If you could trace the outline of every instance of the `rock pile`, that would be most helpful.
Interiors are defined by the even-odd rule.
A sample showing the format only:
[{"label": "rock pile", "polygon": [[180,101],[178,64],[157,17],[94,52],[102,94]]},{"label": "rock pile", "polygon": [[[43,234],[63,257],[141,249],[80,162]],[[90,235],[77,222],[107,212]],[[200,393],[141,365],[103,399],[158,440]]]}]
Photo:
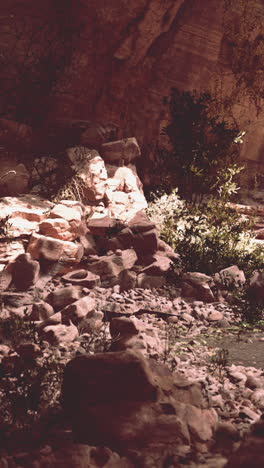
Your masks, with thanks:
[{"label": "rock pile", "polygon": [[[264,409],[264,378],[259,363],[255,368],[214,359],[215,352],[203,336],[223,333],[238,321],[228,303],[228,291],[222,284],[242,284],[245,280],[244,273],[235,264],[211,277],[197,272],[186,273],[177,287],[165,284],[172,260],[178,260],[177,254],[159,238],[156,226],[149,221],[144,211],[146,202],[133,162],[140,152],[135,138],[102,144],[102,158],[96,151],[81,147],[69,149],[68,156],[85,189],[85,202],[62,199],[56,203],[43,200],[34,193],[15,198],[5,197],[0,200],[0,213],[10,240],[3,236],[0,244],[2,270],[0,274],[1,319],[19,318],[24,322],[33,323],[39,340],[38,344],[26,342],[13,347],[11,338],[0,345],[0,370],[4,374],[14,368],[20,371],[52,354],[65,368],[62,393],[64,409],[72,431],[65,442],[65,428],[60,428],[64,439],[58,443],[59,435],[49,434],[50,440],[42,448],[21,453],[0,452],[0,466],[63,466],[119,467],[208,466],[220,468],[225,465],[230,452],[237,448],[247,427],[258,420]],[[263,273],[255,273],[251,280],[249,292],[263,301]],[[261,334],[255,338],[261,346],[264,338]]]}]

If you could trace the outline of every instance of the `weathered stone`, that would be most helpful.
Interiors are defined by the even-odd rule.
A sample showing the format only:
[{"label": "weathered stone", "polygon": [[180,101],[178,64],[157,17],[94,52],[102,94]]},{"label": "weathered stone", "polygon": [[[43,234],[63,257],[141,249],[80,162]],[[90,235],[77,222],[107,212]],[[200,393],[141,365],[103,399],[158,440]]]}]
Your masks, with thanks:
[{"label": "weathered stone", "polygon": [[214,275],[214,280],[223,284],[223,286],[227,286],[231,284],[239,286],[243,284],[247,281],[246,280],[244,273],[237,265],[233,265],[220,271],[220,272]]},{"label": "weathered stone", "polygon": [[122,317],[118,318],[113,318],[110,323],[110,331],[113,341],[111,347],[111,351],[132,350],[139,351],[146,355],[146,357],[153,356],[157,356],[163,353],[164,347],[162,344],[157,332],[153,326],[147,325],[142,321],[136,318],[131,318]]},{"label": "weathered stone", "polygon": [[222,320],[224,316],[223,316],[222,312],[220,312],[216,310],[211,312],[208,315],[207,320],[210,322],[218,321]]},{"label": "weathered stone", "polygon": [[6,266],[0,273],[0,292],[5,291],[10,285],[12,281],[12,277],[13,263],[10,263],[6,265]]},{"label": "weathered stone", "polygon": [[211,277],[199,272],[186,272],[182,277],[182,284],[181,282],[182,290],[182,295],[185,297],[193,297],[199,300],[204,301],[209,303],[215,301],[214,295],[209,285],[213,285],[213,280]]},{"label": "weathered stone", "polygon": [[105,237],[110,228],[114,228],[116,225],[116,220],[113,219],[108,216],[104,216],[104,217],[97,219],[99,218],[89,218],[87,222],[87,226],[89,230],[92,235],[96,235],[101,237]]},{"label": "weathered stone", "polygon": [[39,263],[31,258],[31,256],[28,252],[20,255],[15,259],[12,270],[12,279],[16,288],[19,290],[25,290],[34,285],[39,277],[40,267]]},{"label": "weathered stone", "polygon": [[51,325],[56,325],[61,324],[62,316],[61,317],[61,312],[57,312],[55,313],[45,320],[41,322],[36,325],[37,330],[41,333],[44,328]]},{"label": "weathered stone", "polygon": [[146,230],[141,231],[140,229],[143,229],[143,225],[141,226],[136,225],[135,227],[131,225],[131,229],[134,234],[134,237],[133,246],[139,256],[142,256],[151,254],[156,252],[158,248],[158,237],[157,230],[155,229],[148,229],[148,226],[144,226]]},{"label": "weathered stone", "polygon": [[23,306],[27,306],[31,304],[32,302],[32,297],[30,294],[23,292],[14,292],[6,291],[8,292],[4,292],[0,295],[3,301],[6,306],[14,308],[19,308]]},{"label": "weathered stone", "polygon": [[257,407],[263,411],[264,409],[264,388],[258,388],[252,393],[251,398],[251,400]]},{"label": "weathered stone", "polygon": [[62,218],[70,222],[72,221],[79,222],[80,224],[83,213],[83,211],[79,204],[78,204],[71,206],[66,206],[63,202],[54,206],[50,212],[49,215],[50,218]]},{"label": "weathered stone", "polygon": [[0,219],[8,217],[8,231],[10,235],[16,237],[22,234],[30,234],[38,229],[38,226],[41,221],[46,218],[48,212],[53,206],[53,204],[47,200],[43,200],[39,197],[31,194],[27,194],[19,197],[3,197],[0,201]]},{"label": "weathered stone", "polygon": [[137,280],[137,276],[136,272],[129,270],[123,270],[119,275],[120,290],[121,292],[124,291],[131,290],[134,288],[135,288]]},{"label": "weathered stone", "polygon": [[141,152],[138,144],[136,138],[127,138],[123,140],[114,141],[112,142],[103,144],[101,148],[101,152],[103,157],[105,161],[110,162],[118,162],[116,161],[122,162],[123,160],[123,164],[127,164],[140,156]]},{"label": "weathered stone", "polygon": [[170,269],[171,265],[171,261],[169,258],[159,255],[155,254],[154,257],[154,262],[147,266],[141,270],[141,273],[144,273],[150,276],[161,276],[166,274]]},{"label": "weathered stone", "polygon": [[27,249],[27,253],[28,251],[34,259],[42,259],[55,262],[60,259],[61,260],[76,262],[78,263],[81,259],[83,255],[83,248],[80,244],[67,241],[64,241],[50,237],[43,236],[39,234],[35,233],[31,236]]},{"label": "weathered stone", "polygon": [[96,275],[89,271],[85,270],[75,270],[75,271],[68,273],[62,277],[62,281],[69,282],[73,284],[85,287],[91,289],[97,286],[100,286],[101,282],[100,280],[100,276]]},{"label": "weathered stone", "polygon": [[76,325],[91,312],[95,310],[96,306],[96,301],[94,297],[88,296],[86,296],[72,303],[63,309],[61,310],[62,318],[62,323],[67,323],[70,321]]},{"label": "weathered stone", "polygon": [[213,279],[209,276],[202,273],[196,272],[188,272],[183,275],[183,281],[185,281],[195,286],[198,286],[206,283],[207,284],[211,284],[213,283]]},{"label": "weathered stone", "polygon": [[34,302],[33,304],[32,311],[30,315],[30,319],[34,321],[42,321],[47,319],[54,314],[54,310],[52,306],[44,301],[39,301],[41,302]]},{"label": "weathered stone", "polygon": [[257,272],[254,272],[250,280],[250,284],[248,290],[249,294],[256,300],[260,301],[264,301],[264,272],[260,272],[256,271]]},{"label": "weathered stone", "polygon": [[133,245],[134,235],[132,231],[129,227],[125,227],[117,233],[117,237],[118,241],[122,244],[124,248],[129,248],[133,247]]},{"label": "weathered stone", "polygon": [[55,289],[56,290],[52,292],[47,295],[46,300],[49,304],[51,304],[55,311],[58,311],[62,309],[80,299],[81,294],[79,289],[73,286],[69,286],[67,287]]},{"label": "weathered stone", "polygon": [[83,182],[82,189],[85,197],[92,201],[100,200],[103,199],[105,193],[107,174],[104,162],[97,152],[97,151],[82,147],[73,148],[68,151],[68,155],[73,163],[74,165],[74,169]]},{"label": "weathered stone", "polygon": [[97,253],[95,240],[94,239],[92,235],[87,233],[87,234],[80,237],[79,241],[82,246],[83,246],[84,250],[84,255],[94,255]]},{"label": "weathered stone", "polygon": [[83,216],[83,210],[79,203],[77,202],[73,204],[68,204],[68,201],[64,200],[59,204],[57,205],[49,212],[49,217],[40,223],[39,228],[39,232],[44,235],[67,241],[71,241],[79,237],[85,233],[85,228],[84,224],[82,220]]},{"label": "weathered stone", "polygon": [[26,252],[23,243],[24,242],[17,240],[19,241],[13,241],[6,243],[0,243],[0,269],[4,269],[6,265],[10,262],[14,261],[17,256]]},{"label": "weathered stone", "polygon": [[72,324],[68,325],[59,324],[55,325],[49,325],[44,327],[42,331],[42,338],[47,341],[53,345],[59,344],[60,343],[71,342],[75,340],[78,336],[79,335],[77,327]]},{"label": "weathered stone", "polygon": [[[92,356],[81,356],[76,358],[68,363],[65,370],[63,389],[63,395],[65,408],[70,411],[74,409],[75,403],[78,399],[78,394],[85,385],[87,392],[85,396],[87,404],[102,403],[112,403],[120,401],[156,401],[158,393],[157,386],[148,364],[140,355],[130,352],[111,353],[103,353]],[[72,392],[75,386],[76,392]]]},{"label": "weathered stone", "polygon": [[[118,339],[122,336],[128,336],[137,335],[142,329],[146,329],[143,322],[133,320],[129,318],[123,317],[116,317],[118,318],[113,318],[110,323],[110,331],[112,338],[117,339]],[[141,328],[137,323],[140,322]]]},{"label": "weathered stone", "polygon": [[69,231],[71,231],[71,227],[68,221],[64,219],[60,218],[50,218],[43,221],[39,224],[39,233],[46,236],[66,241],[71,241],[77,238],[79,236],[71,232]]},{"label": "weathered stone", "polygon": [[[145,447],[158,442],[167,446],[168,440],[177,445],[184,443],[189,444],[191,440],[207,443],[212,437],[217,418],[214,410],[196,408],[188,403],[180,402],[177,398],[177,389],[174,385],[172,377],[169,370],[160,364],[144,359],[141,353],[128,351],[97,354],[93,356],[80,356],[69,362],[65,370],[62,391],[63,405],[71,423],[75,439],[84,443],[94,443],[126,448]],[[181,398],[181,389],[178,396]]]},{"label": "weathered stone", "polygon": [[157,254],[159,255],[163,255],[167,257],[172,260],[180,260],[180,256],[167,244],[162,240],[160,238],[158,241],[158,247]]},{"label": "weathered stone", "polygon": [[92,333],[99,330],[103,325],[104,313],[100,311],[94,310],[93,310],[89,312],[85,316],[84,318],[78,317],[76,320],[76,325],[78,322],[80,333]]},{"label": "weathered stone", "polygon": [[119,275],[123,270],[128,270],[132,268],[137,260],[137,255],[133,249],[127,249],[119,252],[119,254],[115,253],[115,254],[103,256],[99,257],[92,262],[87,264],[87,269],[95,274],[100,276],[101,281],[108,281],[117,283]]},{"label": "weathered stone", "polygon": [[140,273],[137,277],[137,287],[142,288],[148,289],[157,288],[163,287],[166,281],[164,276],[150,276],[144,273]]},{"label": "weathered stone", "polygon": [[0,196],[3,197],[12,196],[16,196],[20,194],[26,193],[30,176],[30,175],[26,168],[24,164],[19,164],[15,166],[4,167],[6,169],[0,171]]},{"label": "weathered stone", "polygon": [[243,440],[241,445],[235,453],[230,456],[228,463],[224,466],[227,468],[245,468],[252,465],[257,468],[262,468],[264,461],[263,445],[264,435],[264,423],[262,418],[256,424],[252,425],[250,431],[246,435]]}]

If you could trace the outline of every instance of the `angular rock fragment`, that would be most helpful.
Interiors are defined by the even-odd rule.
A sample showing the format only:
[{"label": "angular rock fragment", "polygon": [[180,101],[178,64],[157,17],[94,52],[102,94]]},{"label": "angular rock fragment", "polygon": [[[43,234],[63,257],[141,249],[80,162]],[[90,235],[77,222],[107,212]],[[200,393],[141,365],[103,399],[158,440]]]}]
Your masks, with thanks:
[{"label": "angular rock fragment", "polygon": [[69,261],[78,263],[81,259],[83,255],[83,247],[79,244],[68,241],[64,241],[50,237],[48,237],[35,233],[31,237],[27,250],[31,255],[35,259],[40,259],[46,260],[51,262],[55,262],[61,260]]},{"label": "angular rock fragment", "polygon": [[136,138],[133,137],[108,143],[104,143],[101,147],[101,152],[103,157],[106,162],[115,162],[119,161],[119,162],[123,161],[123,164],[128,164],[133,161],[140,156],[141,152],[138,144]]},{"label": "angular rock fragment", "polygon": [[79,289],[73,286],[67,286],[69,287],[60,288],[56,289],[47,296],[46,301],[53,307],[55,311],[58,311],[73,303],[80,299],[81,294]]},{"label": "angular rock fragment", "polygon": [[86,296],[74,302],[63,309],[61,310],[62,318],[62,323],[67,323],[70,321],[75,324],[78,324],[83,318],[87,317],[89,313],[95,310],[96,306],[96,301],[94,297],[88,296]]},{"label": "angular rock fragment", "polygon": [[57,325],[49,325],[43,328],[42,333],[42,339],[48,341],[51,345],[56,345],[60,343],[71,342],[75,340],[78,336],[79,335],[77,327],[72,324],[68,325],[59,324]]},{"label": "angular rock fragment", "polygon": [[12,279],[16,288],[19,290],[25,290],[31,287],[37,282],[39,275],[40,270],[40,266],[38,262],[32,259],[30,253],[25,253],[18,256],[15,260],[13,264],[12,271]]}]

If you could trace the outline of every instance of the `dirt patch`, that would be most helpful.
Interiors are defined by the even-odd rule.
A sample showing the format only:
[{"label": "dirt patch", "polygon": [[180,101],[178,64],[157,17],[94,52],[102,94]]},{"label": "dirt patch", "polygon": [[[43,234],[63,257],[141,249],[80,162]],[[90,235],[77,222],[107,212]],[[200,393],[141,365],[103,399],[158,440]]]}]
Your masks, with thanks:
[{"label": "dirt patch", "polygon": [[253,367],[257,368],[264,369],[264,333],[256,333],[256,335],[252,332],[250,333],[231,335],[219,337],[213,337],[207,339],[207,344],[212,347],[215,347],[228,350],[229,354],[229,364],[242,365],[248,367]]}]

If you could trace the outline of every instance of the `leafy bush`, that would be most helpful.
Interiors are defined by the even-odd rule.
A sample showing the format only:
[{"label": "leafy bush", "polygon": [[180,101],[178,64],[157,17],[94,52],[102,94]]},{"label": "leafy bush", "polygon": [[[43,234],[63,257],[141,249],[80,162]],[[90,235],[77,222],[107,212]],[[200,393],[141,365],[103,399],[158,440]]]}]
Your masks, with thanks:
[{"label": "leafy bush", "polygon": [[[3,342],[14,348],[22,343],[28,342],[39,343],[36,327],[34,322],[28,319],[28,311],[26,310],[23,317],[17,316],[5,318],[0,318],[0,342]],[[1,310],[3,306],[1,303]]]},{"label": "leafy bush", "polygon": [[236,264],[245,271],[245,275],[250,275],[254,269],[262,268],[264,260],[264,253],[260,246],[255,246],[250,233],[250,222],[240,215],[223,201],[210,199],[207,204],[191,205],[179,199],[176,191],[170,195],[164,195],[159,198],[157,196],[149,206],[148,213],[152,221],[156,222],[159,228],[161,238],[166,242],[180,255],[182,267],[186,271],[198,271],[210,275],[226,267]]},{"label": "leafy bush", "polygon": [[168,191],[178,185],[180,195],[186,199],[191,200],[201,199],[206,194],[210,193],[215,194],[219,180],[225,175],[225,170],[235,164],[239,155],[239,145],[242,141],[243,132],[239,134],[239,129],[225,121],[216,111],[216,102],[210,94],[206,93],[199,94],[195,92],[182,92],[172,87],[170,96],[164,98],[164,102],[168,107],[170,115],[170,122],[163,129],[162,133],[168,137],[170,148],[166,147],[160,148],[156,169],[163,171],[162,185],[165,177]]},{"label": "leafy bush", "polygon": [[62,200],[74,200],[82,202],[85,202],[87,197],[86,197],[84,192],[86,187],[84,181],[77,174],[73,175],[59,187],[58,188],[57,192],[52,196],[52,201],[56,203],[58,203]]},{"label": "leafy bush", "polygon": [[1,387],[0,395],[1,403],[1,408],[0,415],[2,426],[8,428],[24,428],[29,427],[40,419],[47,411],[49,407],[58,404],[63,373],[64,363],[54,355],[54,351],[51,349],[46,353],[40,352],[40,356],[32,359],[23,359],[20,355],[13,354],[1,364],[1,377],[0,375]]},{"label": "leafy bush", "polygon": [[2,239],[5,241],[7,241],[7,239],[10,239],[10,228],[11,226],[9,222],[10,217],[9,215],[1,219],[0,220],[0,239]]},{"label": "leafy bush", "polygon": [[[63,361],[59,359],[51,348],[43,349],[41,341],[39,338],[34,322],[29,321],[26,312],[25,317],[10,317],[0,320],[0,341],[10,347],[10,353],[2,359],[0,366],[0,394],[1,408],[0,413],[1,427],[6,429],[15,428],[24,428],[29,427],[34,423],[39,420],[49,407],[58,404],[58,401],[64,365]],[[24,344],[31,344],[32,343],[37,346],[32,350],[32,354],[26,356],[20,355],[20,346]]]}]

